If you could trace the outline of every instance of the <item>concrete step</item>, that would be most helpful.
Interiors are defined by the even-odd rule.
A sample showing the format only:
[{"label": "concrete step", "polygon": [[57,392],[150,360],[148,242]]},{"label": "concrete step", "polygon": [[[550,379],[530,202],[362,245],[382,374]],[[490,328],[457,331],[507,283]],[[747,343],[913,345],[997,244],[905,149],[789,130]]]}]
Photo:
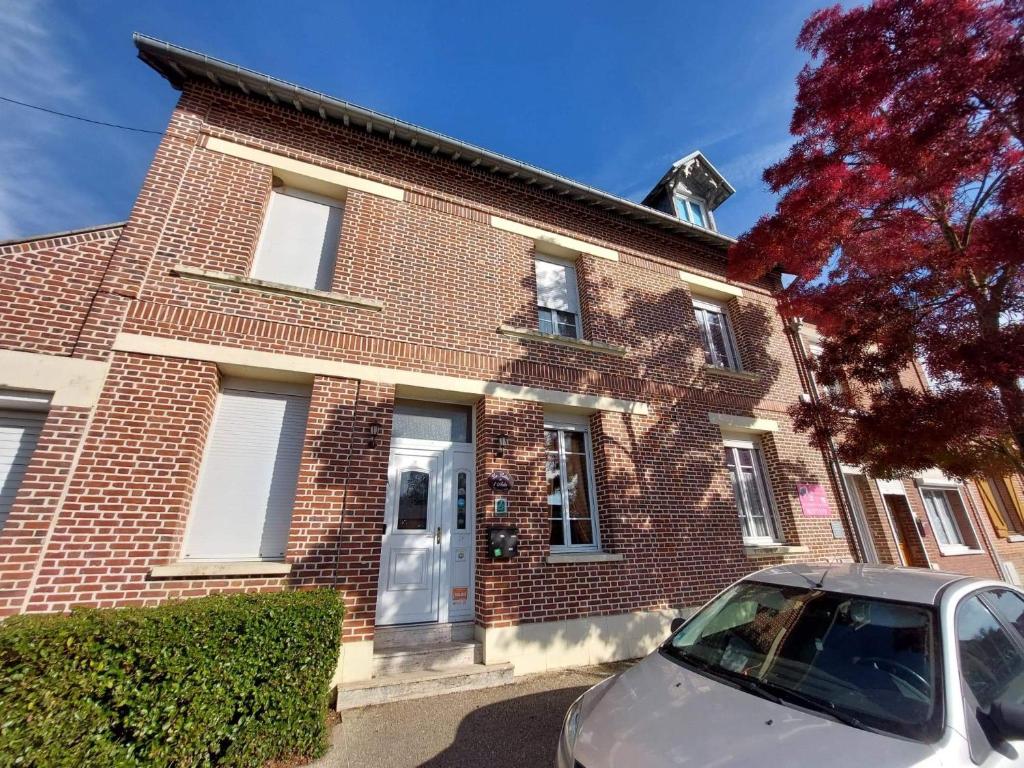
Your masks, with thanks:
[{"label": "concrete step", "polygon": [[436,671],[468,666],[482,661],[482,645],[472,642],[446,642],[427,646],[398,646],[375,651],[373,661],[373,677],[380,677],[414,671]]},{"label": "concrete step", "polygon": [[432,670],[408,672],[369,680],[344,684],[338,687],[337,710],[341,711],[379,704],[430,697],[438,695],[500,686],[513,682],[513,666],[509,663],[493,665],[476,664],[437,671]]},{"label": "concrete step", "polygon": [[451,642],[470,642],[474,640],[474,622],[414,624],[376,627],[374,634],[374,649],[377,651],[389,648],[434,645]]}]

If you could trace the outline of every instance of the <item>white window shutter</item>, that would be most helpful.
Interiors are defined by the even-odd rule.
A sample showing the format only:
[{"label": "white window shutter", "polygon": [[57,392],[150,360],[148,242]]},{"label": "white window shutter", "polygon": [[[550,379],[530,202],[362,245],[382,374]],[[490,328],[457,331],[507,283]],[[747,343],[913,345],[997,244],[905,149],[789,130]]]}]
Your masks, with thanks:
[{"label": "white window shutter", "polygon": [[238,560],[281,559],[285,555],[309,404],[308,396],[225,387],[221,394],[205,453],[193,507],[192,517],[183,554],[186,559],[209,560]]},{"label": "white window shutter", "polygon": [[39,435],[47,414],[44,412],[0,411],[0,529],[6,521],[25,473],[26,469],[36,447]]},{"label": "white window shutter", "polygon": [[274,190],[271,195],[260,243],[251,275],[259,279],[291,285],[330,291],[341,228],[342,208],[295,192]]},{"label": "white window shutter", "polygon": [[575,269],[571,265],[539,259],[535,259],[535,269],[537,289],[537,306],[573,313],[578,313],[578,304]]}]

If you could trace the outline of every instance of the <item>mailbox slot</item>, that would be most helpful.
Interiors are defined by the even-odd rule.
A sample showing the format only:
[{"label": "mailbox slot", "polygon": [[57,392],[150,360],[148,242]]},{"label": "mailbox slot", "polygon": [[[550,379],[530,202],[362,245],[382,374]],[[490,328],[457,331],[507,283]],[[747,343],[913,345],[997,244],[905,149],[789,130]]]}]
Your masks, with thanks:
[{"label": "mailbox slot", "polygon": [[492,526],[487,528],[488,542],[488,555],[493,559],[508,559],[518,555],[518,528],[514,526]]}]

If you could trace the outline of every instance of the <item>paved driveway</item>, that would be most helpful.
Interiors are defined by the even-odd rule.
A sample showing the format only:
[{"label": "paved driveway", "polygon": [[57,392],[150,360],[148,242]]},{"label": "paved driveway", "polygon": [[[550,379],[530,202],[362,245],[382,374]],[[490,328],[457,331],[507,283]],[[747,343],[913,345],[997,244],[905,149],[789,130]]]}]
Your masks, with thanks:
[{"label": "paved driveway", "polygon": [[608,676],[628,666],[629,661],[612,664],[526,676],[508,686],[364,708],[343,713],[343,721],[333,732],[333,747],[325,757],[312,765],[317,768],[474,768],[529,768],[533,766],[552,767],[563,717],[568,705],[586,689]]}]

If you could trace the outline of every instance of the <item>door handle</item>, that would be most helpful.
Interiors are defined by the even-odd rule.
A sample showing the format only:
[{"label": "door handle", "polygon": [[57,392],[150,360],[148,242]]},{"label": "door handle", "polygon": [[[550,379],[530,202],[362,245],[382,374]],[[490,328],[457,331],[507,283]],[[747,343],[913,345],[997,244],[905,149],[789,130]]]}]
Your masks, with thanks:
[{"label": "door handle", "polygon": [[435,540],[436,544],[440,544],[441,542],[441,528],[439,525],[436,529]]}]

